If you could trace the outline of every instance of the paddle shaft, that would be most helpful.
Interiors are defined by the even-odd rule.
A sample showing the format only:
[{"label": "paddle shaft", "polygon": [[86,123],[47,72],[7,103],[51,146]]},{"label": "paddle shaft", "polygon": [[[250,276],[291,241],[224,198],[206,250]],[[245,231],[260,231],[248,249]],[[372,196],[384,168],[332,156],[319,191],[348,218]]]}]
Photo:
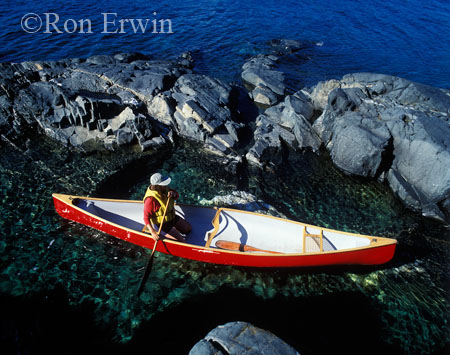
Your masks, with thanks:
[{"label": "paddle shaft", "polygon": [[252,246],[229,241],[222,240],[218,240],[215,244],[218,248],[231,250],[247,252],[245,251],[252,251],[268,253],[281,254],[281,253],[273,251],[265,250],[253,247]]},{"label": "paddle shaft", "polygon": [[162,220],[157,234],[158,234],[158,239],[156,239],[153,248],[152,252],[145,271],[144,276],[139,287],[137,295],[138,295],[138,298],[143,291],[143,290],[150,273],[153,265],[154,255],[159,239],[159,235],[161,232],[164,221],[169,203],[171,197],[169,196],[166,204]]}]

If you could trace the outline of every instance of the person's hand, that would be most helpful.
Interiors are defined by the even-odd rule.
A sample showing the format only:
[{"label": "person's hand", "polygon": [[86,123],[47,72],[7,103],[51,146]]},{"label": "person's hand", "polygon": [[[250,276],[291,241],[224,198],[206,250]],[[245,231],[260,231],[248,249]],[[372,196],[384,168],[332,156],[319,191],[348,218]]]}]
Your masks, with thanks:
[{"label": "person's hand", "polygon": [[158,233],[154,232],[152,234],[151,232],[152,238],[156,241],[160,240],[159,239],[159,237]]},{"label": "person's hand", "polygon": [[169,191],[168,193],[168,197],[173,198],[175,198],[176,194],[175,191]]}]

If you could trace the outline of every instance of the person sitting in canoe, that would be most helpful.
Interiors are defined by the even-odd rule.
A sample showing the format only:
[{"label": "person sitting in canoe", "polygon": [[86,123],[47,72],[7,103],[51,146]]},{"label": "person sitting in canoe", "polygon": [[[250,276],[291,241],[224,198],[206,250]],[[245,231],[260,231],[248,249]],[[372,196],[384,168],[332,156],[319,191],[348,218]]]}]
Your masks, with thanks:
[{"label": "person sitting in canoe", "polygon": [[[148,187],[144,197],[144,222],[147,229],[155,240],[159,239],[158,230],[162,224],[162,230],[166,233],[164,237],[184,242],[186,238],[181,234],[186,234],[190,232],[192,228],[190,224],[185,219],[175,214],[175,201],[179,196],[178,192],[168,187],[171,181],[171,177],[164,177],[159,173],[154,173],[150,179],[150,186]],[[167,211],[164,210],[167,205]]]}]

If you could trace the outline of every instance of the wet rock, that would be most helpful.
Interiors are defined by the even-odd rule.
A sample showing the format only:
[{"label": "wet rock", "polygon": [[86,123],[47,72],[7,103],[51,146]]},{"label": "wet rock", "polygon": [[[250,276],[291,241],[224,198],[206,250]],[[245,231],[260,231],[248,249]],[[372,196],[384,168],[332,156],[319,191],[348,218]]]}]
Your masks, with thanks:
[{"label": "wet rock", "polygon": [[300,41],[288,39],[273,39],[268,42],[268,43],[276,52],[284,54],[289,54],[297,52],[302,49],[309,46],[311,45],[309,44],[306,45]]},{"label": "wet rock", "polygon": [[125,63],[131,63],[135,61],[142,60],[150,60],[150,57],[138,52],[134,52],[136,53],[121,53],[114,55],[114,59],[120,62]]},{"label": "wet rock", "polygon": [[299,354],[296,350],[279,338],[270,332],[256,327],[249,323],[243,322],[231,322],[224,325],[219,326],[211,331],[199,342],[190,350],[189,355],[230,354],[269,354],[273,355],[282,354]]},{"label": "wet rock", "polygon": [[450,97],[449,91],[411,82],[404,79],[386,75],[363,73],[344,76],[340,81],[334,80],[317,84],[314,88],[304,91],[317,108],[323,110],[322,115],[314,122],[313,127],[325,146],[330,152],[334,163],[346,173],[377,178],[387,181],[392,189],[407,206],[416,210],[421,210],[424,215],[443,220],[446,214],[442,203],[450,197],[450,129],[449,123]]}]

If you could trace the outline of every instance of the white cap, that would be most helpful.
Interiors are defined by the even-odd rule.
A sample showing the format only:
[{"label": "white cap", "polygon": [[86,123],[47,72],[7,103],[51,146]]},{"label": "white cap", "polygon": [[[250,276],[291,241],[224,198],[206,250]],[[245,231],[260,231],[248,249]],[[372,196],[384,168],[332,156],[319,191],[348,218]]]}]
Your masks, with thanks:
[{"label": "white cap", "polygon": [[151,185],[157,186],[156,185],[162,186],[166,186],[170,184],[171,180],[171,178],[167,176],[167,177],[160,174],[160,173],[156,173],[151,176],[150,181]]}]

